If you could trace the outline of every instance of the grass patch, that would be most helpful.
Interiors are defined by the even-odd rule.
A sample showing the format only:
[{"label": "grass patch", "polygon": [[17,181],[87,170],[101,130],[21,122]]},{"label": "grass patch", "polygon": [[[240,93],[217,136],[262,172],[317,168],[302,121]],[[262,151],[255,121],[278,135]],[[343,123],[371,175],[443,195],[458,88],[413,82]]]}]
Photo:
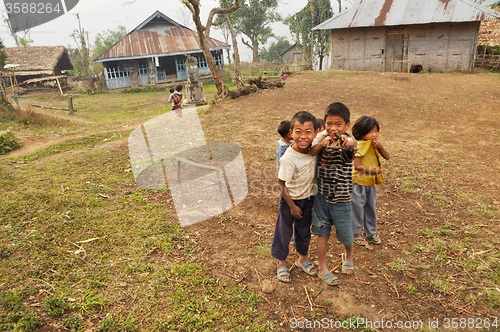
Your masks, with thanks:
[{"label": "grass patch", "polygon": [[[0,170],[3,193],[0,197],[0,245],[2,256],[0,263],[2,287],[12,291],[0,294],[0,330],[17,330],[34,331],[54,316],[67,330],[82,331],[91,318],[97,331],[133,331],[178,329],[181,325],[185,331],[213,330],[220,326],[232,331],[248,327],[253,331],[271,331],[275,328],[263,312],[256,309],[261,300],[259,296],[239,285],[232,286],[212,278],[210,267],[196,262],[201,248],[193,241],[187,239],[177,221],[173,203],[167,204],[167,191],[139,189],[135,186],[132,173],[120,171],[130,166],[127,154],[122,150],[84,150],[76,156],[61,153],[59,158],[22,168],[11,168],[8,172]],[[44,303],[37,311],[28,309],[35,302]],[[40,301],[38,294],[40,290],[52,295]],[[91,142],[101,142],[107,134]],[[88,239],[98,239],[90,242],[80,242]]]},{"label": "grass patch", "polygon": [[1,163],[9,163],[16,162],[22,164],[55,154],[67,151],[87,148],[91,148],[97,145],[102,144],[105,142],[110,142],[119,139],[123,137],[123,133],[103,133],[96,135],[90,136],[79,139],[75,139],[69,140],[63,143],[56,144],[44,149],[38,151],[30,155],[11,158],[4,159]]},{"label": "grass patch", "polygon": [[31,107],[20,110],[15,110],[11,108],[5,108],[0,105],[0,131],[9,131],[14,132],[17,134],[23,133],[28,135],[53,135],[54,133],[65,134],[71,131],[77,130],[81,125],[57,117],[34,111]]},{"label": "grass patch", "polygon": [[404,272],[408,268],[408,264],[404,259],[400,258],[396,258],[396,259],[389,263],[388,265],[393,271],[400,272]]},{"label": "grass patch", "polygon": [[453,289],[453,285],[448,281],[440,278],[437,278],[430,280],[429,285],[430,285],[432,290],[435,291],[445,294],[447,294]]}]

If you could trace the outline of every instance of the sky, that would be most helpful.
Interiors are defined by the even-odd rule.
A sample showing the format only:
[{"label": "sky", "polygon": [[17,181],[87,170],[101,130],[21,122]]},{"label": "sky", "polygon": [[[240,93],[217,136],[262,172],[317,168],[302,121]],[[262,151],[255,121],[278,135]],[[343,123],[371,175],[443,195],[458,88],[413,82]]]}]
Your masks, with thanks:
[{"label": "sky", "polygon": [[[79,0],[78,4],[69,12],[51,21],[30,29],[30,38],[34,41],[29,45],[36,46],[54,46],[59,45],[76,47],[76,43],[70,36],[73,31],[78,29],[78,23],[75,14],[79,14],[82,28],[89,34],[90,44],[94,42],[96,35],[107,30],[117,30],[118,26],[125,26],[127,32],[135,28],[157,10],[181,24],[195,30],[189,10],[178,0]],[[307,0],[279,0],[279,5],[276,11],[284,17],[294,14],[299,11],[307,4]],[[218,6],[218,0],[200,0],[201,6],[201,15],[202,23],[205,24],[211,9]],[[0,37],[7,48],[16,46],[14,40],[10,34],[6,23],[2,20],[0,24]],[[274,23],[272,27],[274,33],[278,36],[285,36],[291,44],[295,42],[287,26],[281,23]],[[238,42],[241,60],[251,62],[252,54],[251,49]],[[209,36],[225,42],[223,35],[216,29],[212,28]],[[349,8],[354,0],[342,0],[343,10]],[[3,18],[7,17],[5,5],[0,5],[0,14]],[[331,0],[333,11],[337,13],[338,5],[336,0]],[[482,4],[490,4],[499,0],[487,0]],[[240,35],[238,41],[242,40]]]}]

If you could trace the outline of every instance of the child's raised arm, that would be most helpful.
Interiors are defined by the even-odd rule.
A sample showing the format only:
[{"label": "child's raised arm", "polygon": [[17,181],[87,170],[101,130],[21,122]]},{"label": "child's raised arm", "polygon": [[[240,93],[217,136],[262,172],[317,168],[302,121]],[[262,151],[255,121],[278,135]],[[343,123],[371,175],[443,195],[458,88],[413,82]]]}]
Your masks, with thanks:
[{"label": "child's raised arm", "polygon": [[322,141],[312,146],[312,147],[310,150],[310,154],[313,155],[317,155],[326,147],[330,144],[331,140],[332,139],[328,136],[326,136]]},{"label": "child's raised arm", "polygon": [[373,142],[373,146],[378,149],[380,153],[384,159],[388,160],[390,159],[390,155],[389,153],[383,146],[377,138],[375,138],[371,141]]}]

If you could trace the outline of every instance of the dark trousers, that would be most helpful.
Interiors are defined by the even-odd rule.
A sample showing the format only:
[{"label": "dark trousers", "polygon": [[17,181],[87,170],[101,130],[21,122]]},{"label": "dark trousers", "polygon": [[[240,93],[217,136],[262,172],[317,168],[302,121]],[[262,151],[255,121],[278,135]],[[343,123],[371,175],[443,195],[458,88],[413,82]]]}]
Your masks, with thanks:
[{"label": "dark trousers", "polygon": [[284,260],[287,258],[289,251],[289,244],[293,234],[294,236],[294,246],[300,255],[307,255],[312,232],[310,230],[312,218],[312,211],[314,203],[314,196],[300,200],[294,200],[294,202],[302,211],[302,218],[296,219],[292,216],[291,211],[288,205],[280,194],[279,207],[279,212],[277,220],[271,249],[271,253],[273,257],[279,260]]}]

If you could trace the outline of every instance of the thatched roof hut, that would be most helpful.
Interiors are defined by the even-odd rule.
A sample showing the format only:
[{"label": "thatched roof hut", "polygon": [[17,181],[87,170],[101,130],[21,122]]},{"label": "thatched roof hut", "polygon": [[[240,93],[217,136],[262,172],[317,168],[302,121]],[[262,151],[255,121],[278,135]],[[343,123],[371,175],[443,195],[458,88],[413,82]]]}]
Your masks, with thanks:
[{"label": "thatched roof hut", "polygon": [[30,46],[26,47],[19,47],[5,48],[7,55],[6,66],[11,65],[15,70],[15,75],[24,79],[39,77],[53,76],[60,75],[62,70],[72,70],[73,66],[71,62],[67,51],[64,46]]},{"label": "thatched roof hut", "polygon": [[[483,44],[494,47],[500,45],[500,19],[488,19],[481,23],[479,31],[478,44]],[[500,7],[496,7],[494,10],[500,12]],[[486,6],[491,8],[491,6]]]}]

